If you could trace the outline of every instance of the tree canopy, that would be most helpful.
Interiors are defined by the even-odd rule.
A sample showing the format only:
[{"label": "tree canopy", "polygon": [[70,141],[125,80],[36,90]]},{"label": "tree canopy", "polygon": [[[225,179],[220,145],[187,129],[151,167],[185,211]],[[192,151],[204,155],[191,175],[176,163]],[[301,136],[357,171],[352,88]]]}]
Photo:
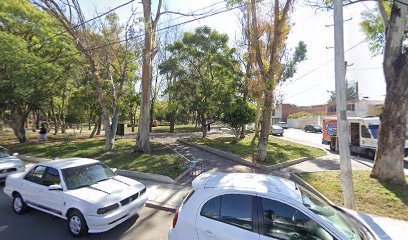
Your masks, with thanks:
[{"label": "tree canopy", "polygon": [[208,27],[204,26],[196,29],[193,33],[185,33],[181,41],[176,41],[167,48],[173,55],[160,65],[161,73],[164,74],[168,73],[175,76],[176,80],[167,91],[172,91],[174,99],[181,105],[192,111],[196,111],[199,117],[201,123],[204,136],[206,135],[207,120],[221,116],[222,112],[227,109],[234,98],[238,86],[238,82],[242,77],[239,62],[234,58],[235,49],[228,47],[228,36],[217,32]]}]

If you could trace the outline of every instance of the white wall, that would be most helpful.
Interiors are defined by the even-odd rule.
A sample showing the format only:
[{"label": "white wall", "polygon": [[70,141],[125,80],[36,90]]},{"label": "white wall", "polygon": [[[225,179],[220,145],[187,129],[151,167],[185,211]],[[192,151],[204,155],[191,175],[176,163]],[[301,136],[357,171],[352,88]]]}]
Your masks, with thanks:
[{"label": "white wall", "polygon": [[288,128],[295,128],[302,129],[307,125],[317,125],[322,126],[322,122],[323,118],[320,116],[306,116],[301,118],[295,119],[289,119],[287,120],[288,126]]}]

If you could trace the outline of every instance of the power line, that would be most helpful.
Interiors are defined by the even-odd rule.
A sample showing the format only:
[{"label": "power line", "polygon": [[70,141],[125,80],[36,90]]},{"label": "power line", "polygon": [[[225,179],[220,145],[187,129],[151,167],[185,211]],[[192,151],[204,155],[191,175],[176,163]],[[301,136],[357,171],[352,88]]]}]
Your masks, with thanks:
[{"label": "power line", "polygon": [[[307,76],[321,68],[333,61],[334,61],[334,58],[330,60],[313,69],[308,72],[304,74],[298,78],[292,81],[290,81],[285,85],[287,86]],[[346,52],[347,52],[353,49],[363,43],[367,41],[367,39],[365,39],[361,41],[345,51]]]},{"label": "power line", "polygon": [[[135,1],[136,0],[131,0],[127,2],[117,6],[103,13],[85,21],[72,27],[68,30],[64,30],[45,39],[44,42],[45,42],[52,39],[53,38],[61,35],[65,33],[69,33],[69,31],[71,31],[85,24],[95,20],[104,16],[112,12],[129,4]],[[34,46],[40,43],[37,43],[32,46]]]},{"label": "power line", "polygon": [[[313,85],[307,89],[306,89],[288,97],[284,97],[284,100],[286,100],[293,97],[297,96],[303,93],[307,92],[316,87],[320,85],[322,81],[327,79],[322,79],[324,80],[320,80],[317,84]],[[335,77],[333,76],[328,79],[332,79]]]},{"label": "power line", "polygon": [[[160,32],[164,30],[168,30],[169,29],[187,24],[193,22],[210,17],[223,13],[231,11],[241,7],[245,5],[246,4],[242,4],[231,8],[226,8],[225,6],[224,10],[220,10],[224,8],[221,8],[219,11],[211,13],[211,14],[203,16],[193,19],[161,28],[156,30],[156,32]],[[138,35],[112,42],[86,49],[83,51],[79,51],[76,53],[70,54],[65,56],[71,56],[78,55],[78,54],[91,51],[110,46],[116,44],[131,40],[132,40],[143,37],[145,33]],[[259,0],[256,2],[260,2],[264,0]]]},{"label": "power line", "polygon": [[382,67],[371,67],[367,68],[359,68],[347,69],[347,71],[360,71],[371,70],[382,69]]},{"label": "power line", "polygon": [[[194,10],[188,13],[189,14],[182,15],[173,19],[168,19],[170,20],[166,21],[169,22],[177,20],[181,18],[188,17],[194,17],[193,13],[195,13],[211,7],[213,7],[219,4],[224,3],[226,2],[224,1],[220,1],[212,4],[199,9]],[[167,23],[165,22],[161,22],[157,25],[159,26],[165,23]],[[199,14],[200,15],[207,14],[210,12]],[[223,8],[225,8],[224,6]]]}]

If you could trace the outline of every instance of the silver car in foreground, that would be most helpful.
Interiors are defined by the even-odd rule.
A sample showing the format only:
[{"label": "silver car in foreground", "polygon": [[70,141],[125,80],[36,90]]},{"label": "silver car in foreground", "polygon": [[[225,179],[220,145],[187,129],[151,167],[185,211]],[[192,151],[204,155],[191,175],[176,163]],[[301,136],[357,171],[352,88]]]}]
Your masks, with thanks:
[{"label": "silver car in foreground", "polygon": [[13,154],[5,148],[0,146],[0,182],[5,181],[6,178],[11,174],[25,171],[25,167],[24,162],[16,157],[19,154],[15,153]]},{"label": "silver car in foreground", "polygon": [[408,222],[388,218],[371,216],[338,207],[329,203],[308,190],[286,179],[268,175],[245,173],[226,173],[208,172],[200,175],[192,182],[192,190],[185,199],[174,216],[173,225],[168,234],[168,240],[213,240],[217,239],[240,240],[290,240],[294,239],[305,240],[381,240],[389,239],[398,240],[406,240],[408,235]]}]

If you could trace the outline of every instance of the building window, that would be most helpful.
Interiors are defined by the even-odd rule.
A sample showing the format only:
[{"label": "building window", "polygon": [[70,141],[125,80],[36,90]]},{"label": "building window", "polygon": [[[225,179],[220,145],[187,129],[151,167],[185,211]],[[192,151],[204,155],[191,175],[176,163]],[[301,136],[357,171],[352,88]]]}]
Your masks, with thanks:
[{"label": "building window", "polygon": [[347,104],[347,111],[355,111],[355,104],[353,103],[351,104]]}]

